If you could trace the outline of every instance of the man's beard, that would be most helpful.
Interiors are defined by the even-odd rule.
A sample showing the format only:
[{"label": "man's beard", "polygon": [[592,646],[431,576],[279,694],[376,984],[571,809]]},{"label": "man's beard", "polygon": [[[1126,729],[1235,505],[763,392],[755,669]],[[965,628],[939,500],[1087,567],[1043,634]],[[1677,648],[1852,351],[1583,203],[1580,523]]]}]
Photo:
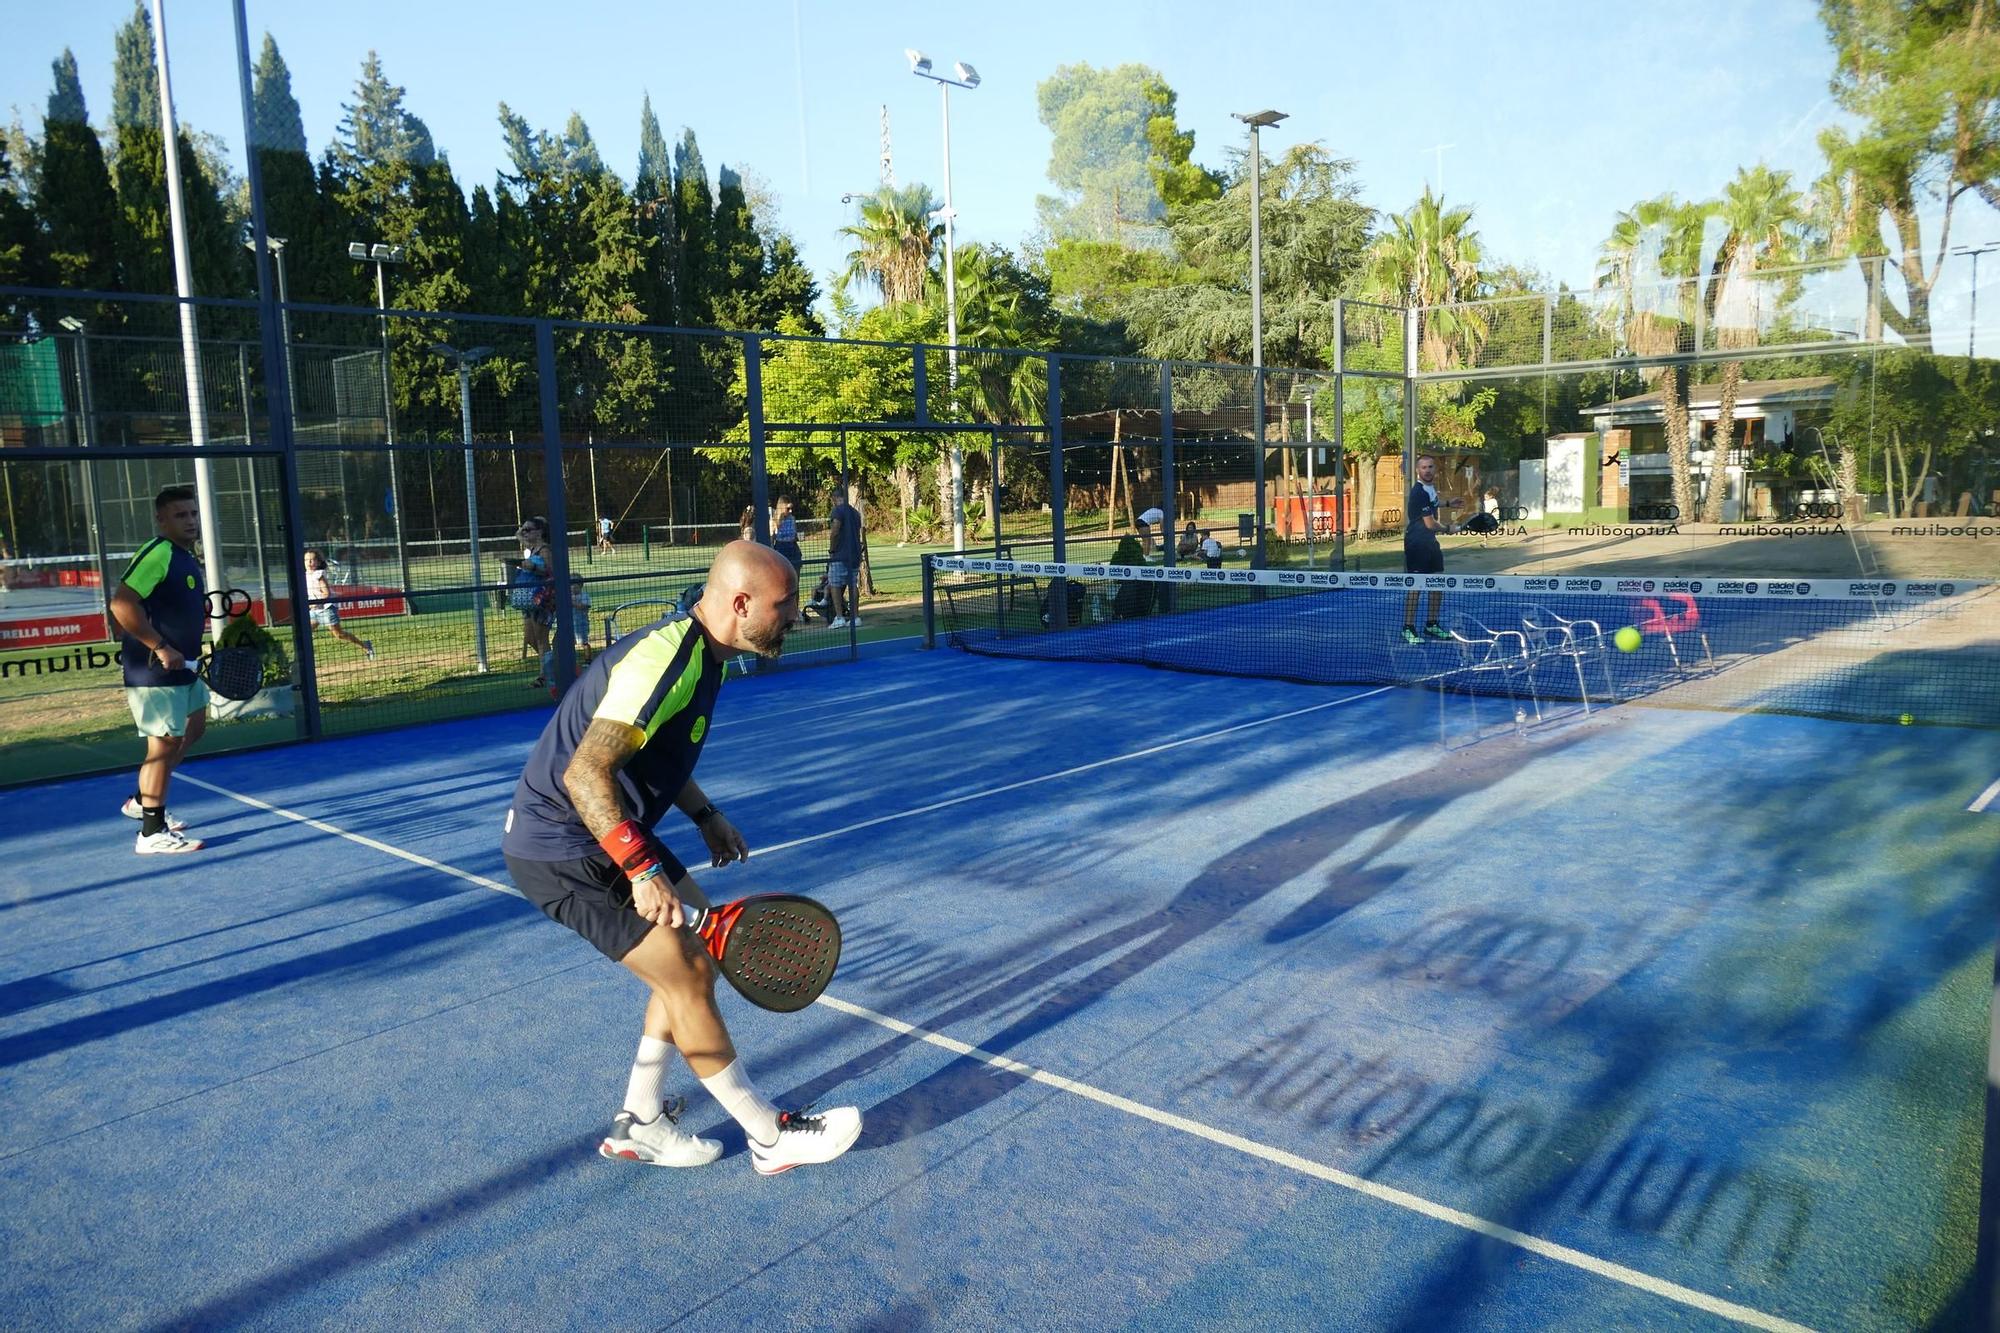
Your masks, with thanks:
[{"label": "man's beard", "polygon": [[780,655],[787,628],[781,621],[767,627],[756,629],[744,628],[743,638],[761,658],[775,658]]}]

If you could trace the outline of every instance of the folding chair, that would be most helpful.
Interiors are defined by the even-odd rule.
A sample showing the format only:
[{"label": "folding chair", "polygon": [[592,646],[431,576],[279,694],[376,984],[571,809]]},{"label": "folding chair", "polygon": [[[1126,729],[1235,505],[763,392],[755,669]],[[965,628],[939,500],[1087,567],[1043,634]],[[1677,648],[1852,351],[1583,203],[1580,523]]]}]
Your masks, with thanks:
[{"label": "folding chair", "polygon": [[1640,605],[1646,616],[1636,626],[1645,634],[1658,634],[1663,638],[1677,673],[1685,678],[1695,673],[1683,661],[1676,635],[1688,639],[1700,649],[1699,669],[1713,669],[1714,659],[1706,632],[1701,626],[1700,612],[1694,597],[1686,593],[1669,593],[1663,595],[1674,604],[1674,610],[1669,613],[1658,599],[1651,597],[1643,598]]},{"label": "folding chair", "polygon": [[1451,750],[1446,723],[1446,697],[1454,680],[1464,683],[1472,714],[1475,741],[1480,737],[1479,715],[1480,677],[1497,677],[1510,706],[1516,733],[1525,740],[1527,733],[1527,713],[1516,690],[1517,683],[1524,687],[1537,724],[1543,719],[1534,680],[1536,661],[1525,633],[1518,630],[1494,630],[1468,614],[1455,616],[1447,632],[1459,655],[1459,665],[1438,678],[1440,745]]},{"label": "folding chair", "polygon": [[1585,658],[1594,658],[1601,668],[1605,684],[1605,701],[1610,702],[1617,698],[1607,651],[1608,645],[1600,623],[1594,619],[1565,617],[1545,607],[1537,605],[1528,608],[1521,616],[1522,628],[1531,652],[1538,657],[1568,657],[1571,661],[1577,678],[1579,693],[1586,716],[1592,709],[1583,664]]}]

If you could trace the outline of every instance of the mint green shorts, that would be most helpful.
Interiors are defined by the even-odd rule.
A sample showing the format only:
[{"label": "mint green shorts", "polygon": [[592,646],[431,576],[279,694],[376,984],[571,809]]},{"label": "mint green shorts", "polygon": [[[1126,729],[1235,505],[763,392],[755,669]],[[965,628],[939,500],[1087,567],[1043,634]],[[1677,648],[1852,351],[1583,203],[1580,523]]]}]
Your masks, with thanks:
[{"label": "mint green shorts", "polygon": [[211,695],[205,683],[198,679],[185,685],[126,687],[126,700],[140,735],[147,737],[179,737],[185,734],[187,718],[207,709]]}]

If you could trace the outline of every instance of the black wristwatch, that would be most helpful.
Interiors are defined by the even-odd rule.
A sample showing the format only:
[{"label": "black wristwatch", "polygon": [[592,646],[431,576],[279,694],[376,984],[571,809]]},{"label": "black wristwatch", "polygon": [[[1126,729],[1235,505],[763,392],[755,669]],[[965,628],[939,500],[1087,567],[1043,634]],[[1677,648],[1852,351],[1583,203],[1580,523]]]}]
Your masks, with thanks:
[{"label": "black wristwatch", "polygon": [[710,803],[704,805],[701,809],[693,813],[690,817],[692,822],[698,827],[705,824],[709,819],[721,813],[714,804]]}]

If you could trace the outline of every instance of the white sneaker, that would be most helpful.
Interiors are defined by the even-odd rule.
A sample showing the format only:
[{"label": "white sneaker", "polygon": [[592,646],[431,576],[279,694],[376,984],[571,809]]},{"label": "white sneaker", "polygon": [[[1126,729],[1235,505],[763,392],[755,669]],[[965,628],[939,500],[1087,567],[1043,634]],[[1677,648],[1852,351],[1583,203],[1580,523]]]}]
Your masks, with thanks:
[{"label": "white sneaker", "polygon": [[834,629],[845,628],[851,623],[846,617],[835,617],[829,623],[829,627]]},{"label": "white sneaker", "polygon": [[777,1141],[769,1147],[750,1139],[749,1147],[753,1168],[761,1175],[775,1175],[798,1166],[830,1162],[848,1150],[856,1140],[862,1128],[861,1114],[855,1107],[840,1107],[816,1113],[808,1107],[798,1111],[780,1113]]},{"label": "white sneaker", "polygon": [[615,1118],[612,1132],[600,1143],[598,1151],[603,1157],[671,1167],[695,1167],[711,1163],[721,1154],[722,1144],[716,1140],[699,1138],[678,1129],[677,1123],[686,1106],[685,1099],[675,1098],[663,1105],[660,1114],[650,1121],[640,1122],[630,1111],[621,1111]]},{"label": "white sneaker", "polygon": [[848,627],[857,628],[861,627],[862,623],[858,616],[853,616],[848,619],[847,623]]},{"label": "white sneaker", "polygon": [[135,854],[176,854],[198,851],[205,845],[199,838],[190,838],[179,832],[171,829],[164,829],[152,835],[141,833],[135,837]]},{"label": "white sneaker", "polygon": [[[134,820],[142,820],[144,812],[136,798],[128,797],[121,807],[121,813],[127,818]],[[184,831],[188,825],[168,812],[165,817],[165,828],[177,833]]]}]

